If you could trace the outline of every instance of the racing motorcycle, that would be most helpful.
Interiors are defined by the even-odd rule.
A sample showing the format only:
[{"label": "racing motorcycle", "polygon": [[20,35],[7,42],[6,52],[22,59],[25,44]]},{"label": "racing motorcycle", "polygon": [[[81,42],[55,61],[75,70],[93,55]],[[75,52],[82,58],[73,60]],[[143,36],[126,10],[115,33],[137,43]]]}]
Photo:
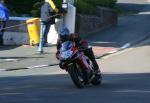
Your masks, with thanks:
[{"label": "racing motorcycle", "polygon": [[92,83],[90,84],[97,85],[101,84],[101,73],[98,77],[96,74],[94,70],[94,67],[91,60],[86,56],[85,56],[82,48],[81,50],[78,46],[77,48],[75,42],[71,41],[66,41],[61,44],[61,47],[58,54],[56,55],[57,59],[61,61],[60,63],[60,67],[66,70],[69,74],[73,82],[77,88],[82,88],[86,85]]}]

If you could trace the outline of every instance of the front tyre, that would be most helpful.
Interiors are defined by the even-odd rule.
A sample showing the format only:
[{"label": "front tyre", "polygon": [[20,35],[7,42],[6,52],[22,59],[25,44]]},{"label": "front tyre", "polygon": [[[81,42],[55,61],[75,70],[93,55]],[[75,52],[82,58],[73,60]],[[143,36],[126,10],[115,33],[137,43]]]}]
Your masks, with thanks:
[{"label": "front tyre", "polygon": [[83,88],[85,83],[84,82],[84,75],[83,71],[79,68],[77,68],[77,66],[73,64],[72,63],[68,69],[68,71],[73,82],[77,88]]}]

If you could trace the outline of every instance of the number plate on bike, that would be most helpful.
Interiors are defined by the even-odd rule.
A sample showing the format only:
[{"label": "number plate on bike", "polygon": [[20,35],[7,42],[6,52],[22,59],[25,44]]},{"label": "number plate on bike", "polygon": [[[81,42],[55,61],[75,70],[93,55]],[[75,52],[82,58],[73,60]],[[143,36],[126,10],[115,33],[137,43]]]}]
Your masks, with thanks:
[{"label": "number plate on bike", "polygon": [[67,51],[63,51],[61,54],[61,56],[63,59],[67,59],[72,56],[72,51],[70,50],[65,50]]}]

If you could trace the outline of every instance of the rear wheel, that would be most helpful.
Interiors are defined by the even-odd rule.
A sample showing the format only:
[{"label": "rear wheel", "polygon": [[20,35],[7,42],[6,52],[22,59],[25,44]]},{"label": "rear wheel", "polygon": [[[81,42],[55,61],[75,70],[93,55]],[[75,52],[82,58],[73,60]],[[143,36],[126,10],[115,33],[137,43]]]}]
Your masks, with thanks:
[{"label": "rear wheel", "polygon": [[91,82],[93,85],[101,85],[102,81],[102,77],[100,73],[99,75],[95,75],[95,76]]},{"label": "rear wheel", "polygon": [[77,65],[73,64],[69,66],[71,67],[68,69],[68,71],[73,82],[76,86],[78,88],[83,88],[85,84],[84,79],[85,81],[85,75],[83,70],[77,67]]},{"label": "rear wheel", "polygon": [[[96,75],[95,76],[91,82],[91,84],[96,85],[100,85],[102,81],[102,79],[101,72],[97,74],[96,73],[92,75]],[[88,58],[89,59],[87,59],[89,64],[94,72],[96,72],[96,70],[93,65],[92,61]]]}]

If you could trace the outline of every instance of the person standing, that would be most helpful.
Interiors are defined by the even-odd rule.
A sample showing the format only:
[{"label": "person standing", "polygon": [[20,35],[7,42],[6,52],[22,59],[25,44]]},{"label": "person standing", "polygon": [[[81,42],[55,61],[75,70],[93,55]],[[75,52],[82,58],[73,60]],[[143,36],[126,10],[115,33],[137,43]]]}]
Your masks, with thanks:
[{"label": "person standing", "polygon": [[9,19],[9,11],[5,4],[5,1],[4,0],[0,0],[0,44],[1,46],[4,45],[3,41],[3,37],[5,29],[4,29],[6,25],[6,23]]},{"label": "person standing", "polygon": [[46,46],[48,43],[47,44],[47,39],[48,33],[52,24],[55,24],[55,15],[58,14],[58,9],[57,9],[55,4],[54,4],[53,0],[45,0],[45,3],[44,1],[41,7],[41,21],[44,27],[43,28],[43,34],[44,32],[43,37],[43,43],[44,45],[42,46]]}]

